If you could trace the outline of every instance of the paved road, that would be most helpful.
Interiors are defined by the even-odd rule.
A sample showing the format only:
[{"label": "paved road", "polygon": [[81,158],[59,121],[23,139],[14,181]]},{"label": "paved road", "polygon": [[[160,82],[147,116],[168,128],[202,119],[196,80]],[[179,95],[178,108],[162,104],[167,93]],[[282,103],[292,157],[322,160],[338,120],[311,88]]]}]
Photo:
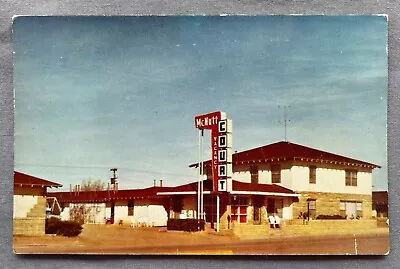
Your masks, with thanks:
[{"label": "paved road", "polygon": [[269,240],[249,240],[230,244],[218,245],[203,245],[197,246],[175,247],[151,248],[131,250],[136,253],[152,253],[183,254],[237,254],[241,255],[246,254],[274,254],[278,255],[291,254],[332,254],[336,255],[351,254],[357,254],[361,255],[370,254],[375,254],[382,255],[388,252],[389,236],[381,235],[368,235],[353,237],[355,236],[326,237],[328,236],[310,237],[285,238]]},{"label": "paved road", "polygon": [[18,252],[29,253],[86,253],[131,254],[212,254],[237,254],[241,255],[248,254],[274,254],[278,255],[291,254],[326,254],[341,255],[348,254],[352,255],[357,254],[361,255],[370,254],[375,254],[382,255],[388,252],[389,236],[380,234],[378,235],[360,235],[356,237],[352,235],[338,236],[321,236],[284,238],[276,239],[252,240],[247,240],[226,244],[209,244],[185,246],[172,246],[174,245],[159,247],[133,247],[129,246],[104,248],[93,248],[89,249],[85,246],[60,249],[49,248],[45,246],[25,247],[19,249]]}]

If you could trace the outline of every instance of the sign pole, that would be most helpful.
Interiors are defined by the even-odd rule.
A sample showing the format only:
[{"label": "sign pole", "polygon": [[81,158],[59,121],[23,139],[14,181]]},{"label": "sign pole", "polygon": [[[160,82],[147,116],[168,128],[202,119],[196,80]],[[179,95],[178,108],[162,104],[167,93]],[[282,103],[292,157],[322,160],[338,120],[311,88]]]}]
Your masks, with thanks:
[{"label": "sign pole", "polygon": [[216,207],[217,213],[216,211],[217,218],[217,222],[216,227],[217,225],[216,229],[218,233],[220,230],[220,213],[219,215],[220,211],[220,199],[219,194],[217,194],[216,199]]},{"label": "sign pole", "polygon": [[199,150],[198,154],[199,159],[198,166],[199,171],[198,178],[198,183],[197,200],[197,219],[200,219],[200,186],[201,174],[200,170],[201,168],[200,164],[201,158],[201,131],[199,128],[198,137],[198,150]]},{"label": "sign pole", "polygon": [[203,163],[204,155],[203,157],[204,153],[204,131],[205,130],[201,129],[201,169],[201,173],[200,177],[201,181],[201,195],[200,199],[201,203],[201,219],[205,219],[204,214],[204,175],[204,161]]}]

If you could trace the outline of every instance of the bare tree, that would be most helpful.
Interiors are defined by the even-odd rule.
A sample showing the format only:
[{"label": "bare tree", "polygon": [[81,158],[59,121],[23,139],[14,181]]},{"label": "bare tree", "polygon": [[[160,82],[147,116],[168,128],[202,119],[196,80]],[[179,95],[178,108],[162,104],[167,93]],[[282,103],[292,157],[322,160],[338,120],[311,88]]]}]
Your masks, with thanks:
[{"label": "bare tree", "polygon": [[83,191],[100,191],[105,189],[105,182],[104,182],[100,179],[94,179],[90,178],[82,181],[82,184],[80,190]]},{"label": "bare tree", "polygon": [[[76,204],[70,207],[70,219],[76,221],[81,224],[88,223],[92,222],[93,215],[96,211],[97,213],[97,208],[95,208],[91,205],[87,204]],[[105,190],[106,183],[104,182],[100,179],[95,179],[89,178],[84,180],[83,180],[81,185],[80,187],[80,191],[98,191]]]}]

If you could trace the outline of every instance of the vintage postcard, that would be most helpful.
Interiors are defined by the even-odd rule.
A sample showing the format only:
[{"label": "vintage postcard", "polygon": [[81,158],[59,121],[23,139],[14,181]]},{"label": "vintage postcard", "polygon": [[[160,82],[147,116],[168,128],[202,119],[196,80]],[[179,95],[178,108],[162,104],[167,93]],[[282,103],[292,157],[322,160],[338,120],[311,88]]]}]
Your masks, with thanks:
[{"label": "vintage postcard", "polygon": [[272,255],[288,254],[365,255],[386,255],[389,251],[389,232],[386,123],[388,73],[386,16],[283,16],[163,16],[105,17],[87,16],[53,17],[20,16],[14,18],[13,33],[15,103],[15,147],[13,247],[16,254],[89,254],[238,255],[249,254]]}]

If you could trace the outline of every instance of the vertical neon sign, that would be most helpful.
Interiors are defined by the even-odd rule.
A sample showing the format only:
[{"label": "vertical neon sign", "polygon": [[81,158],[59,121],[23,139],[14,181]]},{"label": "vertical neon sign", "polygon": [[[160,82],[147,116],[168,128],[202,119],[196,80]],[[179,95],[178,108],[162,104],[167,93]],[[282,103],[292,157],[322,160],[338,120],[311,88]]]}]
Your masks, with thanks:
[{"label": "vertical neon sign", "polygon": [[213,191],[231,191],[232,186],[231,182],[232,170],[232,121],[226,118],[226,113],[218,111],[202,115],[196,116],[194,120],[196,128],[202,130],[211,130],[211,165],[212,169]]}]

